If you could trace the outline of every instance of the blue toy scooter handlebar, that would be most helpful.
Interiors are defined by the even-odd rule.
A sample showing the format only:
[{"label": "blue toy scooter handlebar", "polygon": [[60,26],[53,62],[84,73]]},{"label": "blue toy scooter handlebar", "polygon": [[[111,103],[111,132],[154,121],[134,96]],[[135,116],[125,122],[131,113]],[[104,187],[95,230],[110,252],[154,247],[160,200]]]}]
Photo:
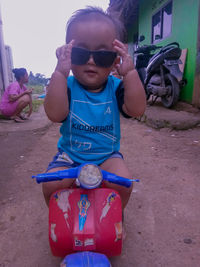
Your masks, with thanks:
[{"label": "blue toy scooter handlebar", "polygon": [[[53,181],[56,181],[71,178],[77,178],[81,168],[86,164],[83,164],[78,167],[62,170],[56,172],[44,173],[38,174],[34,176],[32,176],[32,178],[36,178],[37,183]],[[130,179],[115,175],[115,174],[107,172],[108,171],[102,170],[101,171],[103,180],[105,180],[109,182],[117,184],[122,186],[129,187],[132,185],[132,182],[139,182],[139,179]]]},{"label": "blue toy scooter handlebar", "polygon": [[102,170],[101,171],[103,175],[103,180],[105,180],[111,183],[114,183],[122,186],[129,187],[132,185],[132,182],[139,182],[139,179],[130,179],[115,175],[115,174],[107,172],[108,171]]},{"label": "blue toy scooter handlebar", "polygon": [[36,178],[36,182],[38,183],[45,182],[56,181],[65,179],[70,178],[77,178],[78,170],[79,167],[74,167],[76,168],[72,168],[64,170],[57,171],[55,172],[43,173],[32,176],[32,178]]}]

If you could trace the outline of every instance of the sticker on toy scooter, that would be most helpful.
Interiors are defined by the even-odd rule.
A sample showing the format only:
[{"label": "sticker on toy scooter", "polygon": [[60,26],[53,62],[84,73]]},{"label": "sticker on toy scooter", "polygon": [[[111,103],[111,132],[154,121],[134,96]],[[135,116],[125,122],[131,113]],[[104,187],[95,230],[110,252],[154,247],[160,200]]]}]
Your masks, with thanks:
[{"label": "sticker on toy scooter", "polygon": [[107,214],[111,206],[111,203],[115,200],[116,196],[116,193],[112,192],[108,195],[107,199],[106,204],[102,210],[102,213],[100,219],[100,223],[104,217],[106,217]]},{"label": "sticker on toy scooter", "polygon": [[89,238],[84,241],[84,246],[93,246],[94,244],[94,239],[93,238]]},{"label": "sticker on toy scooter", "polygon": [[75,241],[75,245],[76,247],[80,247],[81,246],[82,247],[83,246],[83,242],[76,237],[75,236],[75,240],[73,241]]},{"label": "sticker on toy scooter", "polygon": [[56,224],[51,224],[51,229],[50,227],[51,231],[51,239],[55,242],[57,242],[57,237],[55,233],[55,230]]},{"label": "sticker on toy scooter", "polygon": [[115,222],[115,227],[116,237],[115,242],[117,242],[117,241],[122,239],[122,222],[117,222],[116,224]]},{"label": "sticker on toy scooter", "polygon": [[70,204],[69,201],[69,197],[72,192],[73,192],[73,188],[72,190],[64,190],[59,192],[55,194],[54,195],[55,200],[56,198],[56,202],[58,206],[62,211],[64,213],[64,217],[67,225],[69,229],[68,216],[69,218],[68,213],[68,211],[71,210]]},{"label": "sticker on toy scooter", "polygon": [[85,247],[88,246],[93,246],[94,244],[94,239],[92,238],[87,238],[86,241],[85,239],[83,244],[83,241],[79,240],[78,237],[75,237],[74,242],[76,247],[82,247],[84,244]]},{"label": "sticker on toy scooter", "polygon": [[82,231],[84,227],[87,216],[87,211],[90,205],[90,202],[88,200],[88,196],[84,194],[82,194],[81,197],[80,201],[78,202],[79,212],[79,231]]}]

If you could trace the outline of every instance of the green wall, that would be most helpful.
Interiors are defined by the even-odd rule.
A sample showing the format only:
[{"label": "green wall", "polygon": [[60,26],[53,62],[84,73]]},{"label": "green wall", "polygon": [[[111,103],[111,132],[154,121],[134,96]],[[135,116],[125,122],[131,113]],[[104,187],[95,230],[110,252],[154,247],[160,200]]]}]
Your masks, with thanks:
[{"label": "green wall", "polygon": [[[198,16],[199,4],[199,0],[173,0],[172,15],[172,31],[170,36],[160,42],[156,43],[157,44],[165,45],[171,42],[177,41],[182,49],[188,48],[187,58],[185,67],[184,76],[188,82],[186,86],[182,90],[181,95],[181,99],[188,102],[192,102],[194,79],[196,63],[197,47]],[[145,36],[145,40],[140,44],[151,44],[151,31],[152,15],[156,13],[169,0],[140,0],[139,15],[138,33]],[[131,38],[133,33],[133,28],[135,32],[135,25],[128,30],[129,36],[129,42],[131,42]]]}]

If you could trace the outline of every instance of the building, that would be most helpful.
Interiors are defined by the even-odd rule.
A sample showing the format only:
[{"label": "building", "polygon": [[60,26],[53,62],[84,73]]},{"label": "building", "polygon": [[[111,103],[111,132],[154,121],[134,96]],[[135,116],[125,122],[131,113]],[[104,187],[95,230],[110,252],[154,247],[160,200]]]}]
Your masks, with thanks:
[{"label": "building", "polygon": [[1,11],[0,14],[0,98],[3,93],[5,89],[14,79],[13,72],[12,74],[13,64],[11,48],[9,46],[5,46],[4,42],[3,33],[3,24],[1,15]]},{"label": "building", "polygon": [[128,43],[130,53],[134,53],[134,46],[137,45],[138,40],[138,36],[145,36],[145,40],[139,45],[148,44],[165,45],[172,42],[179,42],[181,49],[187,49],[187,55],[184,72],[184,78],[187,79],[187,84],[181,91],[181,100],[185,101],[194,105],[200,108],[200,0],[141,0],[110,0],[109,10],[115,14],[117,14],[123,22],[128,32]]}]

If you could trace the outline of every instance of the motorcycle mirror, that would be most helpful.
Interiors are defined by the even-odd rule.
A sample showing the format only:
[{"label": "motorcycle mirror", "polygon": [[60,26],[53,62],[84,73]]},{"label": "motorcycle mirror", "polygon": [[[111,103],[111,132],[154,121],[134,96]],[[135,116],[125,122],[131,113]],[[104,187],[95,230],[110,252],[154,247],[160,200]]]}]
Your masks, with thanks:
[{"label": "motorcycle mirror", "polygon": [[141,42],[145,40],[145,36],[143,35],[142,34],[139,38],[139,42]]}]

